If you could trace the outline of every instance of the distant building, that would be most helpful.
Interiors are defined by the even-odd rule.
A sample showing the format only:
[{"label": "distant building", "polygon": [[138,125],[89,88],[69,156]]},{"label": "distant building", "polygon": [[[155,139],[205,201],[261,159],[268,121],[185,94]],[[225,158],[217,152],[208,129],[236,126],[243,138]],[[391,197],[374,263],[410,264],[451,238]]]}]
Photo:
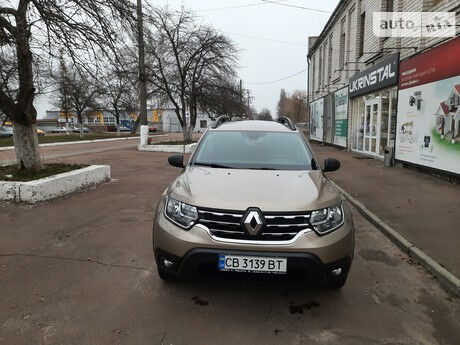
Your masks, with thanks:
[{"label": "distant building", "polygon": [[[147,112],[147,120],[149,124],[164,132],[182,132],[180,124],[174,109],[172,108],[164,108],[160,109],[150,108]],[[66,114],[58,110],[46,110],[46,116],[38,121],[37,126],[44,130],[54,127],[65,127],[67,122],[69,126],[78,126],[78,117],[73,113]],[[83,118],[83,125],[95,131],[106,131],[107,127],[116,125],[116,120],[114,115],[106,111],[97,111],[88,115]],[[202,113],[198,113],[194,132],[203,132],[211,124],[212,120],[209,115]],[[123,112],[120,118],[120,124],[131,129],[138,117],[138,112]],[[189,123],[189,115],[187,115],[187,123]]]},{"label": "distant building", "polygon": [[[179,121],[175,112],[173,109],[168,109],[163,112],[162,120],[163,132],[181,132],[182,130]],[[196,125],[193,132],[204,132],[211,123],[213,121],[209,115],[201,112],[198,112],[197,116]],[[191,122],[188,114],[187,113],[186,117],[187,123]]]}]

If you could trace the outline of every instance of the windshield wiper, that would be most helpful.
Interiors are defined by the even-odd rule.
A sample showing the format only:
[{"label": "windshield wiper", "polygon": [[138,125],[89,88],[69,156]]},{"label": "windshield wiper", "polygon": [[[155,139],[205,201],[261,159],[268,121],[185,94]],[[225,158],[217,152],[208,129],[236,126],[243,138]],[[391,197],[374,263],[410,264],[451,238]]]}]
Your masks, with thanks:
[{"label": "windshield wiper", "polygon": [[224,165],[217,164],[213,163],[206,163],[198,162],[194,162],[193,165],[204,166],[214,168],[234,169],[238,169],[236,168]]},{"label": "windshield wiper", "polygon": [[250,167],[252,168],[248,168],[246,169],[255,170],[279,170],[274,168],[268,167]]}]

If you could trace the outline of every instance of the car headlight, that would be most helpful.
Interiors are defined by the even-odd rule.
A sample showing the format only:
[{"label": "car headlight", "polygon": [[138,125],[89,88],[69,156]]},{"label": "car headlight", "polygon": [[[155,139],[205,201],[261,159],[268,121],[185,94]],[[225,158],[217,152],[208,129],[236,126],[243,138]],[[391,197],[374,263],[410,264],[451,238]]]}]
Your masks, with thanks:
[{"label": "car headlight", "polygon": [[310,218],[310,222],[316,232],[321,235],[328,233],[336,229],[342,225],[344,221],[343,209],[342,205],[336,205],[330,207],[315,211],[312,212]]},{"label": "car headlight", "polygon": [[187,229],[191,227],[198,218],[198,213],[196,207],[187,204],[177,200],[171,197],[167,197],[164,213],[169,220],[183,228]]}]

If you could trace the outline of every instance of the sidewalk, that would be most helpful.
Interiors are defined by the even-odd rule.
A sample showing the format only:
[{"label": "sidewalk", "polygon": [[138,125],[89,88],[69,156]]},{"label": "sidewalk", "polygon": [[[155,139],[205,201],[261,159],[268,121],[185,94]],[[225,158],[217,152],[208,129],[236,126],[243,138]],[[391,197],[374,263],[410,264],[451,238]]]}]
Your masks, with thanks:
[{"label": "sidewalk", "polygon": [[[136,147],[139,143],[139,138],[129,140],[105,140],[89,142],[85,142],[69,145],[68,142],[58,143],[54,143],[51,145],[40,145],[40,153],[44,159],[49,158],[47,159],[78,155],[87,152],[101,152],[109,150],[114,150],[122,148],[129,148]],[[12,163],[16,158],[14,149],[10,149],[8,150],[0,150],[0,164]],[[182,133],[168,133],[165,135],[159,135],[154,139],[157,141],[180,140],[182,137]],[[194,137],[199,138],[195,133]]]},{"label": "sidewalk", "polygon": [[325,157],[338,158],[341,163],[341,170],[327,174],[333,180],[342,188],[365,205],[368,209],[458,278],[460,277],[460,185],[450,183],[434,177],[405,168],[385,168],[382,161],[375,159],[369,159],[359,154],[317,144],[311,143],[312,148],[320,163]]}]

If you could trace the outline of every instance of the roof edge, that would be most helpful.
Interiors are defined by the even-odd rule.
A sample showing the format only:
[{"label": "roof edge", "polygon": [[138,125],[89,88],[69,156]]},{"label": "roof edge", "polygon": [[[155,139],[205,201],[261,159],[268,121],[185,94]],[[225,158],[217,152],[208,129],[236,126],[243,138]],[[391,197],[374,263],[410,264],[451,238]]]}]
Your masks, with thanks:
[{"label": "roof edge", "polygon": [[310,58],[313,51],[315,51],[317,47],[322,40],[328,30],[332,25],[335,20],[339,15],[339,14],[344,6],[345,8],[348,4],[350,0],[340,0],[340,1],[334,10],[324,27],[320,34],[317,37],[315,41],[312,45],[307,54],[307,58]]}]

